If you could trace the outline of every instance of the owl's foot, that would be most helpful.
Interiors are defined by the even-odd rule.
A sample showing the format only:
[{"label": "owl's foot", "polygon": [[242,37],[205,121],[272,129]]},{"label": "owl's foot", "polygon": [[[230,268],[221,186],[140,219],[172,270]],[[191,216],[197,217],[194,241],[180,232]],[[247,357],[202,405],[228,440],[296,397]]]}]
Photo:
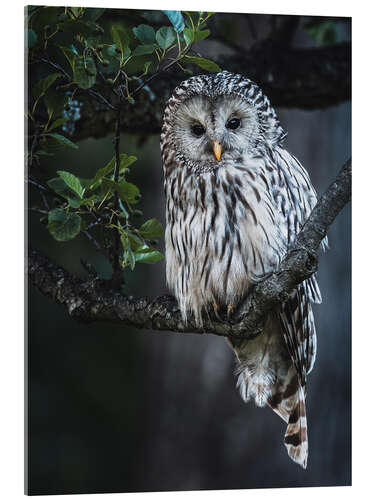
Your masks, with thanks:
[{"label": "owl's foot", "polygon": [[233,318],[233,314],[234,316],[235,309],[232,303],[229,303],[225,309],[225,306],[221,306],[215,301],[217,300],[213,300],[212,305],[213,310],[216,317],[219,321],[224,322],[231,321]]},{"label": "owl's foot", "polygon": [[233,316],[235,310],[232,303],[229,303],[227,306],[227,316],[228,320],[231,320]]}]

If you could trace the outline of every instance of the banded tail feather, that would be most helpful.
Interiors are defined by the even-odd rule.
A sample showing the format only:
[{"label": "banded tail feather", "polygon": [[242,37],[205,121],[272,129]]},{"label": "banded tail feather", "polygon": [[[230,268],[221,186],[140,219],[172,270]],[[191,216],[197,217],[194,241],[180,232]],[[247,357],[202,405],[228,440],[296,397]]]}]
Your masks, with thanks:
[{"label": "banded tail feather", "polygon": [[307,465],[308,449],[307,424],[305,402],[306,376],[312,368],[315,359],[316,341],[314,322],[310,301],[309,286],[303,284],[297,288],[292,296],[280,309],[277,313],[271,314],[267,320],[262,334],[255,339],[243,341],[231,341],[231,345],[237,355],[238,363],[235,373],[238,377],[237,384],[242,399],[247,403],[252,397],[258,407],[266,404],[287,423],[284,441],[289,457],[305,469]]},{"label": "banded tail feather", "polygon": [[307,468],[308,450],[307,421],[306,417],[305,394],[304,389],[299,385],[296,395],[296,403],[291,414],[290,413],[288,424],[284,438],[284,443],[287,449],[289,457],[305,469]]}]

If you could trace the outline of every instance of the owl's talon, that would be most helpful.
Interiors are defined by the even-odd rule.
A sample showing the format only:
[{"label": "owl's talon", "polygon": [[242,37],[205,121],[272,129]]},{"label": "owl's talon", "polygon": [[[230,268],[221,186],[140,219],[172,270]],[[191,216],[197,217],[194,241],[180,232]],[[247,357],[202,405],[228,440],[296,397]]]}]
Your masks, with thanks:
[{"label": "owl's talon", "polygon": [[227,306],[227,315],[228,319],[231,319],[233,315],[235,310],[232,303],[229,303]]}]

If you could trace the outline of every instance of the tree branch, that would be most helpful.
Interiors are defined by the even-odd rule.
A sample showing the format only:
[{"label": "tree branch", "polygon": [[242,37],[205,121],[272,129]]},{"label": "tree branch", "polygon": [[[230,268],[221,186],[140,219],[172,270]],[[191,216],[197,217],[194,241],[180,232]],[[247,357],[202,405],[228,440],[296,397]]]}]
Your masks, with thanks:
[{"label": "tree branch", "polygon": [[347,160],[337,177],[320,199],[276,272],[272,273],[260,283],[253,287],[251,294],[243,303],[232,322],[222,322],[206,318],[202,328],[196,326],[191,319],[184,325],[175,299],[169,296],[160,297],[153,299],[124,296],[119,292],[108,289],[108,282],[97,279],[84,280],[71,274],[51,261],[37,250],[29,249],[28,260],[28,274],[30,282],[34,285],[45,295],[65,306],[71,317],[83,322],[106,321],[120,323],[150,330],[192,333],[210,333],[238,338],[251,338],[261,333],[265,318],[270,311],[285,301],[296,286],[317,271],[317,254],[321,241],[325,236],[330,225],[344,206],[351,198],[351,160]]},{"label": "tree branch", "polygon": [[[351,43],[344,43],[321,48],[294,49],[272,40],[255,43],[249,53],[239,52],[229,56],[223,56],[215,61],[224,69],[247,76],[259,84],[274,106],[307,109],[321,109],[341,103],[351,98]],[[163,70],[154,81],[148,81],[152,96],[145,90],[137,94],[137,106],[124,102],[122,106],[121,132],[132,134],[159,134],[164,106],[172,91],[186,76],[183,72]],[[107,106],[82,94],[81,118],[75,122],[75,131],[72,139],[76,141],[90,137],[105,137],[114,125],[115,118]],[[203,72],[198,69],[196,73]]]}]

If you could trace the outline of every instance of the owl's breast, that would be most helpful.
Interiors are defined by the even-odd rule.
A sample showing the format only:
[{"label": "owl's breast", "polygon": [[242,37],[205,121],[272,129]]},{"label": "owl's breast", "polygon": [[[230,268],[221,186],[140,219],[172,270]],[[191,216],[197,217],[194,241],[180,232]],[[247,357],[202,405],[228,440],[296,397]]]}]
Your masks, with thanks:
[{"label": "owl's breast", "polygon": [[167,194],[166,256],[168,285],[173,289],[183,311],[192,310],[199,321],[201,312],[206,306],[214,301],[234,305],[239,302],[252,284],[257,281],[265,274],[275,269],[286,249],[280,234],[280,216],[273,205],[267,184],[262,162],[254,160],[249,164],[224,164],[213,172],[185,179],[183,193],[179,198],[171,188]]}]

